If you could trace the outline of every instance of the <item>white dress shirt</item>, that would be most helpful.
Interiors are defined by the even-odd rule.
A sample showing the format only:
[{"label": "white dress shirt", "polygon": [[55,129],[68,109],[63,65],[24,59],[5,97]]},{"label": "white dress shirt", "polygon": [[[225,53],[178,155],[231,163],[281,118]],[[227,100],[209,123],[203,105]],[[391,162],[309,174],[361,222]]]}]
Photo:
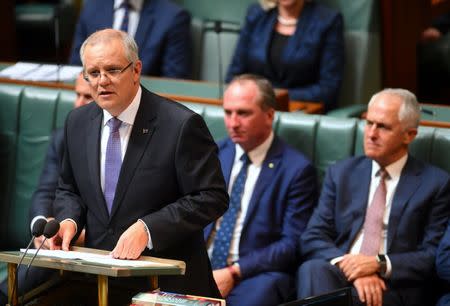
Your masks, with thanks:
[{"label": "white dress shirt", "polygon": [[[248,168],[247,177],[241,200],[241,206],[237,217],[231,242],[229,255],[227,261],[229,265],[239,259],[239,243],[246,215],[254,189],[262,167],[262,164],[273,141],[274,135],[272,131],[268,138],[260,145],[251,151],[247,153],[251,161],[251,163]],[[228,186],[228,192],[231,194],[232,187],[235,180],[242,167],[243,163],[240,159],[245,152],[239,145],[236,145],[236,152]],[[214,246],[214,239],[218,229],[219,229],[222,218],[220,218],[217,222],[208,240],[208,254],[211,259]]]},{"label": "white dress shirt", "polygon": [[[134,37],[137,31],[137,29],[143,4],[143,0],[129,0],[129,2],[133,8],[133,9],[129,11],[128,34]],[[114,3],[113,29],[120,30],[125,13],[125,9],[120,7],[124,0],[115,0]]]}]

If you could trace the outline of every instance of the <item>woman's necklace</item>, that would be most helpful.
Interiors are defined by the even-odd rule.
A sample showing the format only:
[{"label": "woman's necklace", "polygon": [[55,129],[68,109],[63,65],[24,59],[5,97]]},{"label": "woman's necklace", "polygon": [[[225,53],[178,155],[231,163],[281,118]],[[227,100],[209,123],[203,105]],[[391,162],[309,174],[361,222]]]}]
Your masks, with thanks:
[{"label": "woman's necklace", "polygon": [[297,25],[298,19],[287,19],[279,15],[278,14],[277,19],[278,21],[281,25],[289,27],[295,26]]}]

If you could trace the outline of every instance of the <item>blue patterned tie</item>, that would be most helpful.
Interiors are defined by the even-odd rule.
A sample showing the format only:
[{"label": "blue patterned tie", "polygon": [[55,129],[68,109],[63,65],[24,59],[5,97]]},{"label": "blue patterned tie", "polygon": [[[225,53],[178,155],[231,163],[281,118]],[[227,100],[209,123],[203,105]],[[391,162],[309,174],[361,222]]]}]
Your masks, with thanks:
[{"label": "blue patterned tie", "polygon": [[116,187],[118,180],[120,172],[122,162],[121,155],[121,144],[119,131],[122,121],[116,118],[117,117],[112,117],[107,123],[110,129],[110,134],[108,139],[106,151],[105,166],[104,174],[105,178],[104,194],[107,205],[108,211],[110,214],[112,208]]},{"label": "blue patterned tie", "polygon": [[120,8],[123,8],[124,10],[124,14],[122,22],[120,29],[121,31],[128,32],[129,20],[129,12],[131,8],[131,6],[129,2],[129,0],[124,0],[120,6]]},{"label": "blue patterned tie", "polygon": [[229,207],[223,217],[219,228],[216,234],[214,241],[213,253],[212,255],[211,262],[213,270],[223,268],[227,266],[227,259],[229,252],[232,237],[236,221],[237,215],[240,210],[241,204],[241,200],[245,185],[248,167],[251,162],[247,155],[243,154],[241,158],[243,165],[235,180],[231,191]]}]

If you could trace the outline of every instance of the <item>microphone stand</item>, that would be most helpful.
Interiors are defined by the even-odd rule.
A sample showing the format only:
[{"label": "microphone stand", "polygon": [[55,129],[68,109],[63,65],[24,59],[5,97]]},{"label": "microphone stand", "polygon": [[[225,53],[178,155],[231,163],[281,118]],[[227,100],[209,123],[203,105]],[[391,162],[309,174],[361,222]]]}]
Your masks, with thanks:
[{"label": "microphone stand", "polygon": [[219,94],[218,98],[222,100],[223,92],[223,75],[222,71],[223,69],[222,64],[221,43],[221,39],[220,35],[222,31],[222,21],[218,20],[217,20],[215,21],[214,22],[214,31],[217,35],[218,56],[218,78],[219,90]]},{"label": "microphone stand", "polygon": [[33,225],[32,232],[32,237],[24,252],[24,253],[21,257],[19,262],[14,272],[14,285],[12,291],[12,296],[14,296],[16,288],[19,284],[17,282],[18,274],[18,270],[24,259],[31,245],[34,241],[36,237],[40,236],[43,232],[47,223],[48,222],[44,219],[37,219]]}]

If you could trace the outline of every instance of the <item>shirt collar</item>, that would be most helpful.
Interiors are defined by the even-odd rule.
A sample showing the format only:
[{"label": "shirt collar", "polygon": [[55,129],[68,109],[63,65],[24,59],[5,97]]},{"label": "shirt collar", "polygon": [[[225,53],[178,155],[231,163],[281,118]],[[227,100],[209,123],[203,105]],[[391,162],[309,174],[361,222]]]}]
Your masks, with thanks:
[{"label": "shirt collar", "polygon": [[[139,12],[142,10],[143,2],[145,0],[129,0],[129,2],[133,8],[133,10]],[[114,10],[115,10],[119,9],[121,5],[124,1],[125,0],[115,0],[114,3]]]},{"label": "shirt collar", "polygon": [[258,166],[260,166],[263,162],[270,147],[273,141],[274,135],[273,131],[271,131],[271,132],[265,141],[251,151],[249,152],[245,152],[240,145],[236,144],[236,149],[235,162],[239,160],[241,158],[242,154],[247,153],[253,165]]},{"label": "shirt collar", "polygon": [[[390,179],[396,180],[400,177],[402,170],[407,162],[408,154],[406,154],[396,161],[385,167],[385,169],[389,175]],[[373,161],[372,162],[372,172],[371,177],[373,178],[379,175],[380,166],[377,162]]]},{"label": "shirt collar", "polygon": [[[139,86],[138,90],[130,105],[120,114],[117,117],[118,119],[127,124],[132,126],[134,123],[137,112],[140,104],[142,91],[141,87]],[[105,110],[103,110],[103,126],[113,117],[110,113]]]}]

